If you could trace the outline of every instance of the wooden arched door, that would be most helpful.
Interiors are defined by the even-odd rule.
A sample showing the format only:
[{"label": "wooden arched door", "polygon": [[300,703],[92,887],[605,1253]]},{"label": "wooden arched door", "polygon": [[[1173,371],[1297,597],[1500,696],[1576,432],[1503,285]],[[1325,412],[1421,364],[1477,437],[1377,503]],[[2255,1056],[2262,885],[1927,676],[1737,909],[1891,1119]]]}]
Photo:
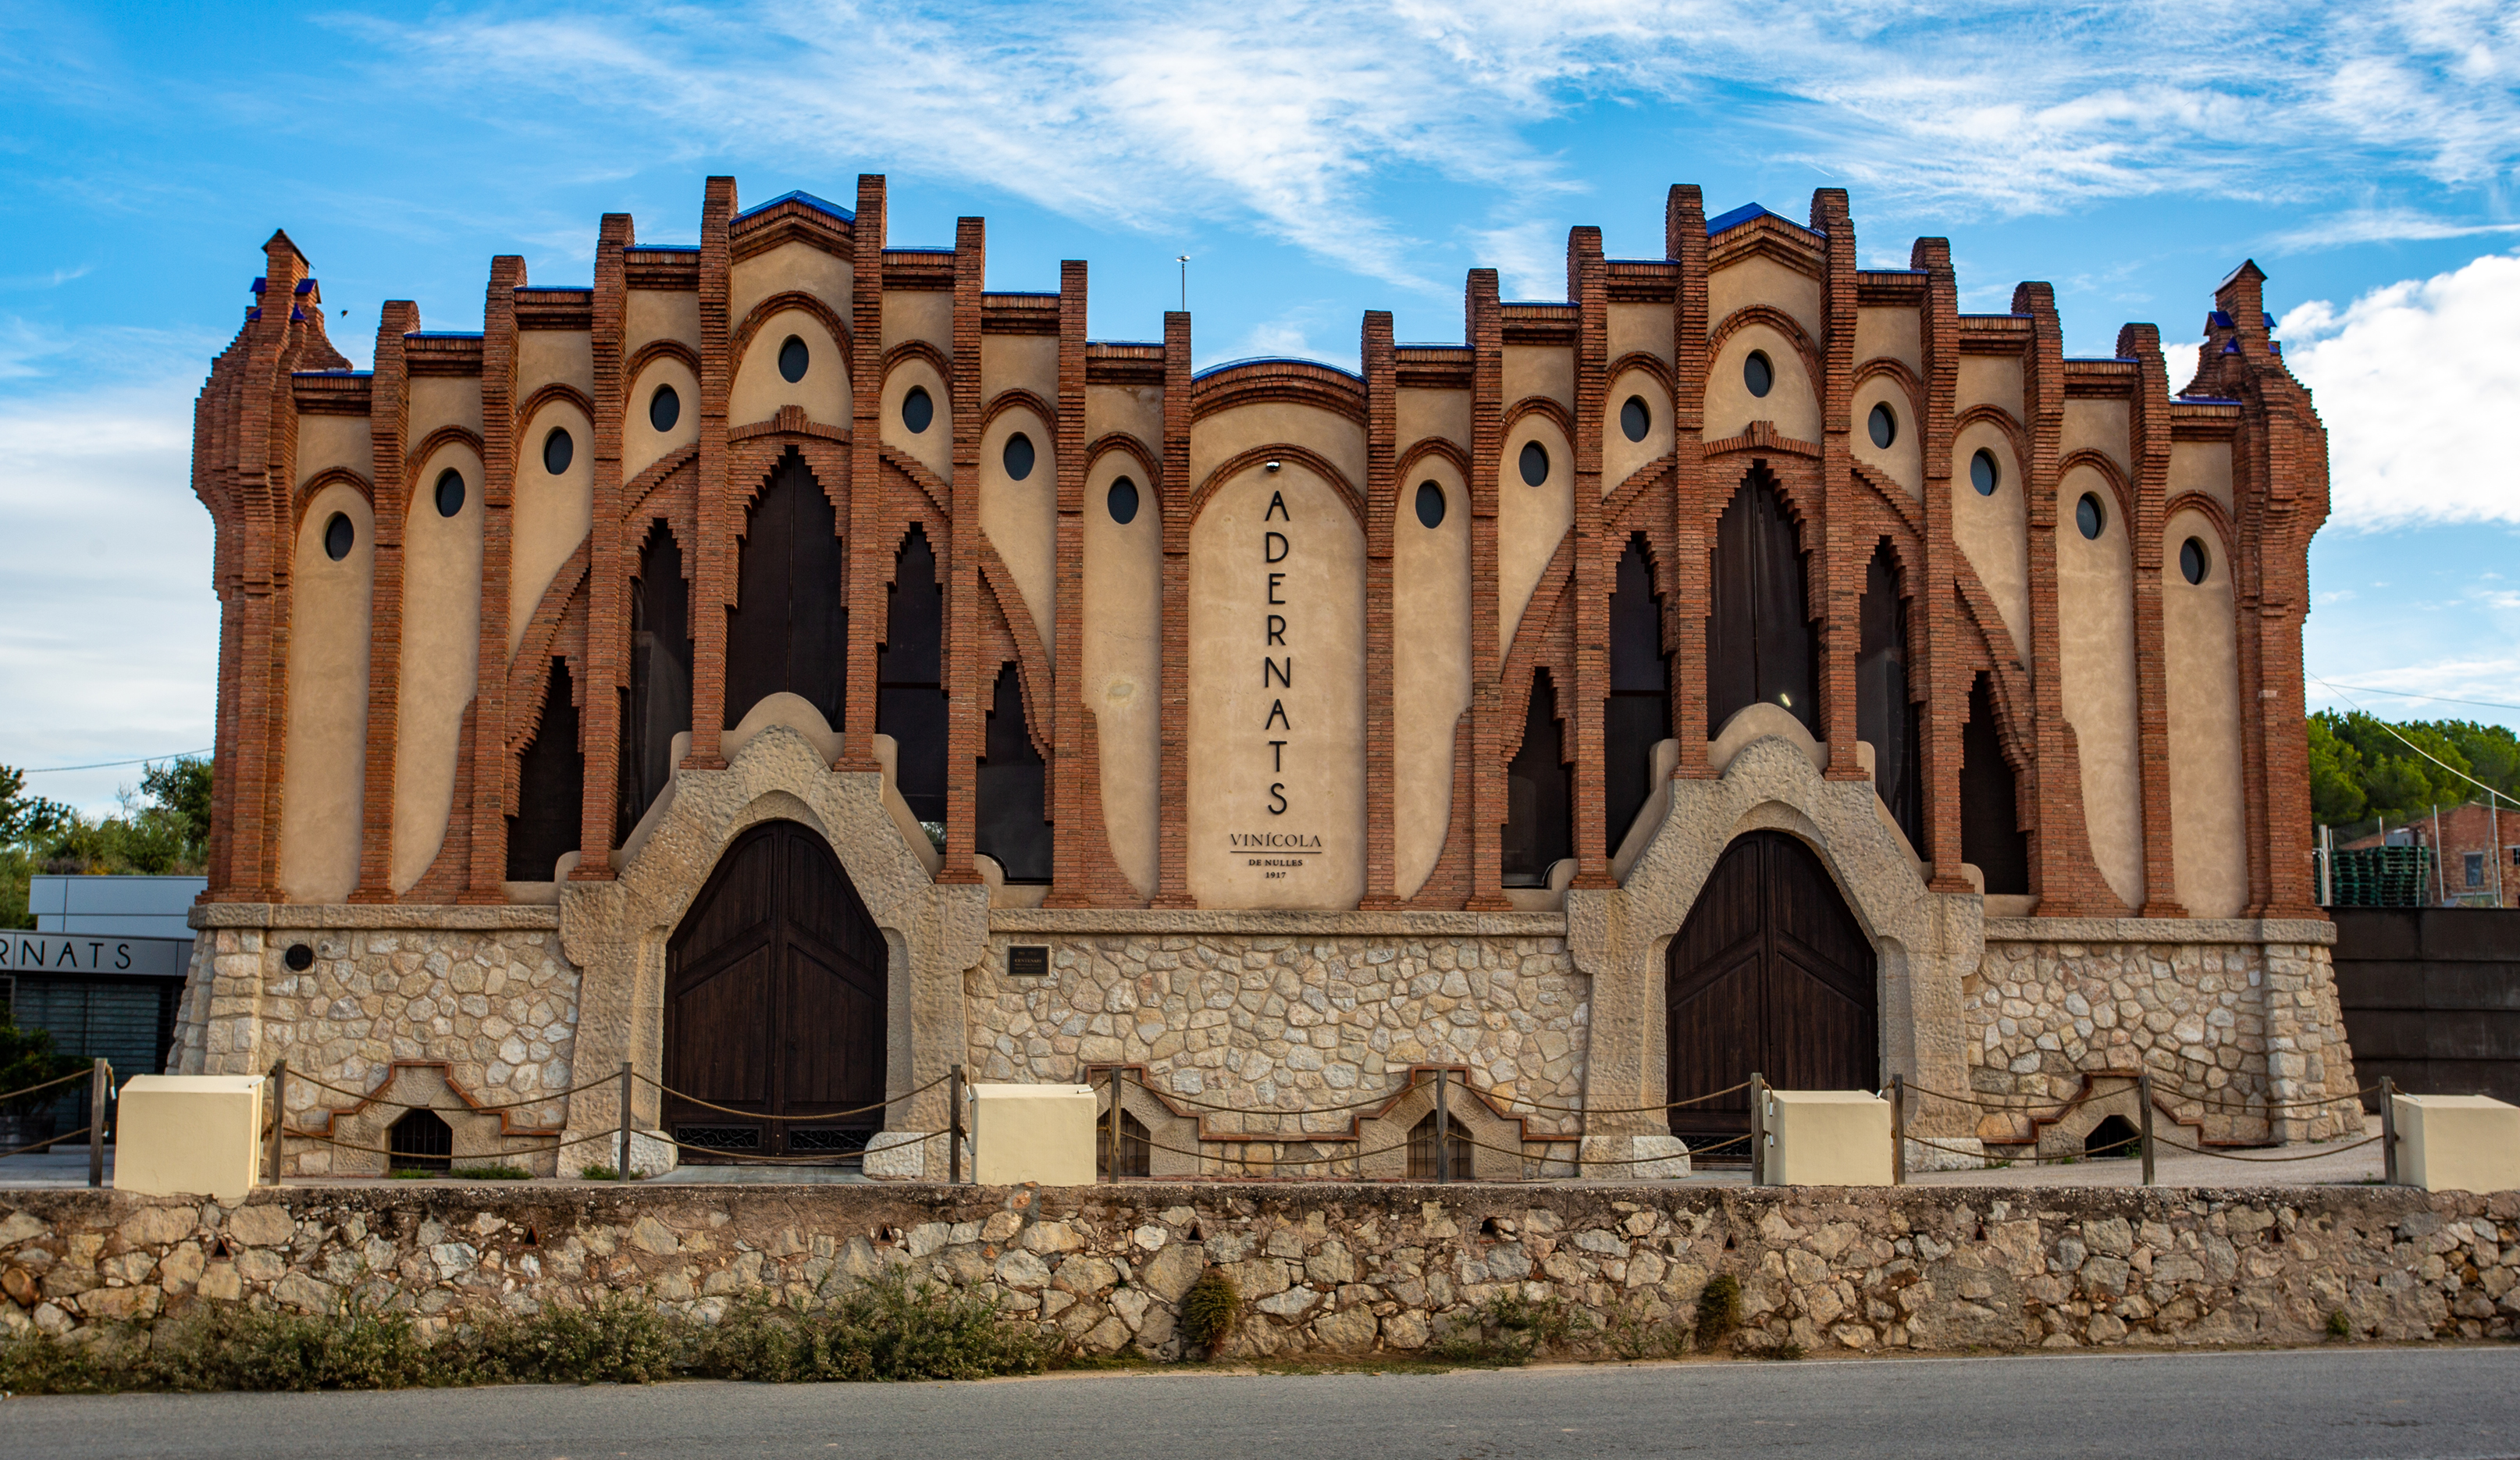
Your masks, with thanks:
[{"label": "wooden arched door", "polygon": [[[733,843],[669,942],[664,1018],[665,1084],[681,1095],[666,1097],[663,1121],[684,1145],[736,1155],[841,1157],[863,1150],[867,1136],[882,1127],[882,1110],[835,1114],[881,1101],[885,1096],[886,955],[883,937],[823,838],[798,822],[771,821],[750,829]],[[685,1161],[710,1159],[687,1149]]]},{"label": "wooden arched door", "polygon": [[[1876,954],[1816,853],[1800,841],[1781,832],[1758,831],[1739,837],[1723,853],[1668,953],[1666,993],[1668,1099],[1678,1100],[1728,1088],[1759,1072],[1773,1087],[1788,1089],[1872,1089],[1879,1085]],[[1745,1134],[1750,1125],[1747,1090],[1672,1111],[1669,1127],[1694,1147]],[[1733,1146],[1714,1159],[1746,1156],[1746,1146]]]}]

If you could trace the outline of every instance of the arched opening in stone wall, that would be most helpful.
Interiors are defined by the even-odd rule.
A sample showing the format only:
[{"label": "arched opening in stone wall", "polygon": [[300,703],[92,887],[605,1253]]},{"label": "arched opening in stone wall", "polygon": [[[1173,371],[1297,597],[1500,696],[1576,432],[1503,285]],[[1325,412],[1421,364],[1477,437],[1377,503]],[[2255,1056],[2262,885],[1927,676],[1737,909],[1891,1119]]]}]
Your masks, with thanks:
[{"label": "arched opening in stone wall", "polygon": [[1669,658],[1662,638],[1662,603],[1641,534],[1632,538],[1619,559],[1609,609],[1610,696],[1606,704],[1604,788],[1606,819],[1606,852],[1615,854],[1652,792],[1651,772],[1653,746],[1670,736]]},{"label": "arched opening in stone wall", "polygon": [[934,554],[922,527],[914,525],[897,553],[895,576],[888,591],[885,638],[878,653],[878,732],[893,737],[897,746],[896,779],[898,789],[917,820],[940,825],[946,820],[947,707],[941,676],[943,602]]},{"label": "arched opening in stone wall", "polygon": [[986,713],[985,753],[977,774],[974,850],[997,860],[1009,884],[1048,884],[1053,878],[1053,843],[1046,811],[1046,765],[1029,735],[1018,666],[1012,662],[1002,665],[995,683],[992,708]]},{"label": "arched opening in stone wall", "polygon": [[553,882],[558,858],[579,847],[584,779],[578,710],[565,658],[553,658],[543,707],[534,736],[519,755],[518,813],[507,817],[506,880],[513,882]]},{"label": "arched opening in stone wall", "polygon": [[1918,707],[1911,700],[1908,666],[1908,616],[1897,560],[1886,541],[1878,546],[1868,567],[1867,585],[1860,606],[1860,646],[1857,666],[1859,738],[1873,747],[1875,791],[1913,847],[1923,845],[1918,778]]},{"label": "arched opening in stone wall", "polygon": [[1474,1160],[1476,1149],[1457,1117],[1448,1121],[1439,1146],[1436,1115],[1430,1111],[1410,1130],[1408,1150],[1408,1178],[1414,1180],[1433,1180],[1437,1178],[1439,1149],[1448,1154],[1449,1175],[1453,1179],[1475,1179]]},{"label": "arched opening in stone wall", "polygon": [[834,730],[842,724],[846,672],[845,555],[836,531],[836,513],[809,467],[792,447],[772,471],[768,484],[748,512],[739,567],[739,598],[728,617],[724,723],[731,730],[757,702],[773,693],[792,692],[812,703]]},{"label": "arched opening in stone wall", "polygon": [[706,1162],[709,1154],[838,1157],[858,1152],[883,1123],[888,961],[884,938],[823,837],[801,823],[771,820],[736,837],[669,941],[664,1011],[664,1122],[677,1140],[701,1150],[683,1158]]},{"label": "arched opening in stone wall", "polygon": [[1988,894],[2018,895],[2030,892],[2028,843],[2019,825],[2015,772],[2002,752],[1989,675],[1981,671],[1971,686],[1968,718],[1963,728],[1960,785],[1962,860],[1979,868]]},{"label": "arched opening in stone wall", "polygon": [[1112,1165],[1111,1125],[1112,1113],[1107,1107],[1097,1119],[1097,1151],[1098,1178],[1106,1181],[1122,1177],[1146,1177],[1151,1174],[1152,1141],[1148,1128],[1136,1115],[1120,1109],[1119,1168],[1115,1175]]},{"label": "arched opening in stone wall", "polygon": [[442,1174],[451,1169],[453,1147],[452,1129],[441,1117],[429,1110],[413,1110],[397,1119],[388,1130],[389,1171],[415,1171]]},{"label": "arched opening in stone wall", "polygon": [[1811,729],[1819,724],[1816,703],[1818,634],[1808,616],[1805,562],[1796,527],[1771,477],[1759,466],[1744,479],[1718,523],[1707,631],[1709,720],[1705,731],[1710,741],[1735,712],[1753,703],[1773,703],[1785,708]]},{"label": "arched opening in stone wall", "polygon": [[1523,739],[1508,769],[1508,815],[1503,838],[1502,882],[1508,887],[1546,887],[1552,864],[1571,855],[1571,769],[1565,762],[1562,734],[1551,673],[1544,667],[1534,671]]},{"label": "arched opening in stone wall", "polygon": [[675,736],[691,729],[693,646],[690,631],[689,595],[680,547],[662,519],[652,523],[630,594],[630,679],[624,712],[614,842],[620,845],[668,783],[674,767],[672,745]]},{"label": "arched opening in stone wall", "polygon": [[[1789,834],[1762,830],[1738,837],[1718,860],[1667,955],[1667,1099],[1679,1101],[1729,1089],[1759,1072],[1773,1088],[1811,1090],[1875,1089],[1880,1075],[1877,953],[1814,849]],[[1747,1089],[1671,1111],[1670,1130],[1695,1148],[1747,1134],[1752,1110]],[[1718,1161],[1744,1149],[1737,1144],[1717,1153]]]}]

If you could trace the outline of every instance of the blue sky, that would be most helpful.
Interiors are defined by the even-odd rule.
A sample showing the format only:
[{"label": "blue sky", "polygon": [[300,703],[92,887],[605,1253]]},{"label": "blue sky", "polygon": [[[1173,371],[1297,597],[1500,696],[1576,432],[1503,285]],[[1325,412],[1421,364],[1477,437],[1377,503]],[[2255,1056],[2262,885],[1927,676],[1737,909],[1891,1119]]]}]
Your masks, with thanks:
[{"label": "blue sky", "polygon": [[[71,6],[14,0],[0,15],[0,763],[48,768],[191,750],[211,742],[216,636],[207,518],[189,493],[190,400],[235,328],[269,231],[285,226],[317,267],[337,343],[364,366],[383,298],[416,298],[428,328],[477,329],[490,254],[520,251],[537,283],[586,283],[599,214],[629,210],[646,241],[694,242],[702,176],[733,172],[750,202],[800,187],[846,203],[860,170],[890,175],[894,244],[949,243],[959,214],[989,217],[992,288],[1055,289],[1059,258],[1090,258],[1097,337],[1156,339],[1186,251],[1199,361],[1286,352],[1353,365],[1361,310],[1391,308],[1402,340],[1459,340],[1463,270],[1499,266],[1509,297],[1561,297],[1565,229],[1598,223],[1613,255],[1658,255],[1664,188],[1696,181],[1712,213],[1751,200],[1801,217],[1815,186],[1847,187],[1868,263],[1902,264],[1916,234],[1952,239],[1966,309],[2001,310],[2017,279],[2053,281],[2071,353],[2107,353],[2121,322],[2154,321],[2174,345],[2196,340],[2214,284],[2247,255],[2268,270],[2270,308],[2332,433],[2335,513],[2314,546],[2310,668],[2367,707],[2520,723],[2519,455],[2503,437],[2520,409],[2520,8],[2510,4],[2224,5],[1522,3],[1039,6],[808,3],[637,8],[544,4]],[[103,809],[136,767],[43,775],[45,793]],[[2497,703],[2429,706],[2383,690]]]}]

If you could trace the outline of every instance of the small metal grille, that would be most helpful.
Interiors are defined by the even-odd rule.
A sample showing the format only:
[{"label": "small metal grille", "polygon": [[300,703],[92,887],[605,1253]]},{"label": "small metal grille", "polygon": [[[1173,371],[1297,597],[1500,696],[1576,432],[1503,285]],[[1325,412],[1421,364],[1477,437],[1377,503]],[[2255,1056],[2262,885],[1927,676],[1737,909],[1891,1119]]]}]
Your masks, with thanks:
[{"label": "small metal grille", "polygon": [[428,1110],[414,1110],[397,1120],[389,1131],[390,1167],[395,1170],[417,1170],[444,1174],[451,1168],[452,1130],[441,1118]]},{"label": "small metal grille", "polygon": [[759,1127],[700,1126],[677,1126],[675,1139],[684,1146],[726,1152],[759,1152],[762,1144],[762,1133]]},{"label": "small metal grille", "polygon": [[788,1150],[794,1155],[826,1154],[844,1155],[864,1152],[870,1133],[862,1130],[825,1129],[794,1129],[788,1133]]}]

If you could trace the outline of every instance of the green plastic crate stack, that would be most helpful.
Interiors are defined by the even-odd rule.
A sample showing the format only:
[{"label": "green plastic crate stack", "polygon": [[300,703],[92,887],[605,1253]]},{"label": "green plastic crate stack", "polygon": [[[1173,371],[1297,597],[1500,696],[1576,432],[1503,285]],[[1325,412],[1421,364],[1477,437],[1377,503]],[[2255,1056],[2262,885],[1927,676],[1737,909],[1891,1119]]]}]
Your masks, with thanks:
[{"label": "green plastic crate stack", "polygon": [[2410,907],[2427,905],[2433,884],[2433,848],[2422,846],[2385,846],[2334,852],[2330,906]]}]

